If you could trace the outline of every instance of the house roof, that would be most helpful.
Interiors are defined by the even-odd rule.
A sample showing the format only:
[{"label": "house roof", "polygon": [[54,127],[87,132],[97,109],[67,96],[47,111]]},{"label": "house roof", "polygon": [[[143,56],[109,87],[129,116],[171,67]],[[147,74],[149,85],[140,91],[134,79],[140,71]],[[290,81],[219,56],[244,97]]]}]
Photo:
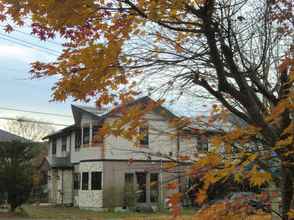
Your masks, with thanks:
[{"label": "house roof", "polygon": [[[97,118],[97,120],[104,120],[104,119],[113,115],[121,110],[121,108],[130,107],[140,104],[156,103],[154,100],[147,96],[142,97],[131,101],[124,106],[120,105],[119,105],[114,108],[110,109],[102,109],[102,110],[95,107],[78,105],[72,105],[72,108],[73,116],[77,125],[79,122],[81,118],[81,114],[85,112]],[[45,137],[42,139],[48,139],[46,138],[57,136],[76,129],[78,127],[74,124],[64,128]],[[178,117],[166,108],[160,105],[153,111],[157,112],[164,113],[165,116],[173,118],[174,117]]]},{"label": "house roof", "polygon": [[[109,109],[97,109],[96,107],[86,106],[76,105],[72,105],[73,112],[74,111],[81,110],[99,118],[106,118],[120,111],[121,108],[131,107],[135,105],[142,104],[156,103],[156,101],[155,101],[148,96],[144,96],[144,97],[139,98],[129,102],[125,105],[124,106],[120,105],[116,106],[115,108]],[[164,112],[166,116],[171,117],[178,117],[166,108],[160,105],[154,110],[157,111]]]},{"label": "house roof", "polygon": [[67,132],[73,131],[73,130],[77,129],[77,127],[74,123],[73,125],[68,126],[55,132],[48,135],[42,138],[44,140],[49,138],[50,137],[59,136],[57,135],[63,134]]},{"label": "house roof", "polygon": [[7,131],[0,129],[0,142],[4,142],[17,141],[28,141],[28,140],[24,138],[17,135],[11,133]]}]

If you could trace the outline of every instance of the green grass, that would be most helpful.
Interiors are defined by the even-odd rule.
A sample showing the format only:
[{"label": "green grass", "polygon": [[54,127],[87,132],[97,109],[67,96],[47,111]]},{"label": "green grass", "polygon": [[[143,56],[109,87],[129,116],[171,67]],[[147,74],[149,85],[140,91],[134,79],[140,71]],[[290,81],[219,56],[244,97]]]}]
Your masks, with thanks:
[{"label": "green grass", "polygon": [[[167,212],[153,213],[147,213],[125,212],[100,212],[85,210],[80,210],[79,208],[67,207],[40,207],[28,205],[23,206],[24,211],[28,217],[38,219],[42,219],[67,220],[65,219],[72,220],[100,220],[115,219],[148,220],[157,220],[170,219],[171,215]],[[185,219],[189,219],[188,217],[192,215],[193,212],[190,210],[186,210],[183,212],[183,216]]]}]

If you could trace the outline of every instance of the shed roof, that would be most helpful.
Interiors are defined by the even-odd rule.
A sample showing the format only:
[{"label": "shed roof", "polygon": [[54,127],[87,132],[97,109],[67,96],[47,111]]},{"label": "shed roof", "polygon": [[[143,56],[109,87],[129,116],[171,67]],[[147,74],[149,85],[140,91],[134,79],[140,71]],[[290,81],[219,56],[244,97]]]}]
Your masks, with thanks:
[{"label": "shed roof", "polygon": [[4,130],[0,129],[0,142],[4,142],[17,141],[28,141],[28,140],[22,137],[9,132]]}]

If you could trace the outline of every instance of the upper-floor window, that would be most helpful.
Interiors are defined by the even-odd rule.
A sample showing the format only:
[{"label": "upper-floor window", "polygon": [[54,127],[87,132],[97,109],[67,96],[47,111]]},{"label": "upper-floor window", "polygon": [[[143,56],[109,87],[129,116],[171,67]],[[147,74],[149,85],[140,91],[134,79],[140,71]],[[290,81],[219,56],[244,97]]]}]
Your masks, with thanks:
[{"label": "upper-floor window", "polygon": [[148,146],[149,144],[149,129],[148,125],[144,124],[146,125],[142,125],[139,129],[140,145],[144,146]]},{"label": "upper-floor window", "polygon": [[89,188],[89,173],[87,172],[83,172],[82,175],[82,190],[88,190]]},{"label": "upper-floor window", "polygon": [[93,130],[92,135],[93,133],[92,138],[92,142],[95,144],[99,144],[103,143],[103,138],[101,134],[100,136],[100,132],[99,134],[101,127],[101,125],[97,125],[99,126],[93,126]]},{"label": "upper-floor window", "polygon": [[200,152],[208,152],[208,138],[205,136],[203,135],[199,137],[197,141],[198,145],[197,143],[197,150]]},{"label": "upper-floor window", "polygon": [[102,186],[102,172],[92,172],[91,175],[91,189],[94,190],[101,190]]},{"label": "upper-floor window", "polygon": [[76,131],[75,134],[75,151],[78,151],[80,149],[81,141],[81,134],[80,130],[78,131]]},{"label": "upper-floor window", "polygon": [[83,144],[89,144],[90,142],[90,128],[88,127],[83,127]]},{"label": "upper-floor window", "polygon": [[67,136],[63,136],[62,139],[62,144],[61,148],[62,152],[66,151],[67,149]]},{"label": "upper-floor window", "polygon": [[52,141],[52,155],[56,155],[57,147],[57,143],[55,137]]}]

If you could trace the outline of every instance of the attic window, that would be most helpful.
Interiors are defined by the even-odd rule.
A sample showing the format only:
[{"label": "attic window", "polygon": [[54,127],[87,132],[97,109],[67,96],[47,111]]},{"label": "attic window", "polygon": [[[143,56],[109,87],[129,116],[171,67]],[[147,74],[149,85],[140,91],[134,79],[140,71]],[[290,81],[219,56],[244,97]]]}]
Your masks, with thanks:
[{"label": "attic window", "polygon": [[144,146],[148,146],[149,144],[149,128],[147,124],[144,125],[143,125],[139,128],[140,144],[140,145]]}]

